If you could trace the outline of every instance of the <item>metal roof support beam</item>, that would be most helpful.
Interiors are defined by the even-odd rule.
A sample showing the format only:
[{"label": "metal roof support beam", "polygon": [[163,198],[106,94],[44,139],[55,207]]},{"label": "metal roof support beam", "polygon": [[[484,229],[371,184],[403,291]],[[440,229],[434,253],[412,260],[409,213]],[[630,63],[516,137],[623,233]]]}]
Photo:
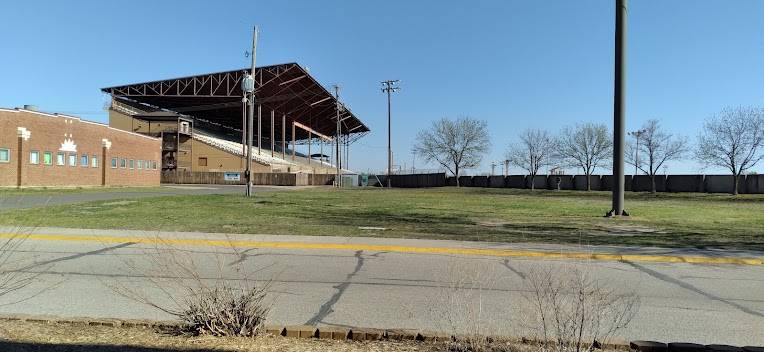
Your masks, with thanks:
[{"label": "metal roof support beam", "polygon": [[286,160],[285,156],[286,148],[286,114],[282,115],[282,124],[281,122],[282,128],[282,155],[281,159]]},{"label": "metal roof support beam", "polygon": [[331,142],[332,138],[323,134],[320,133],[307,126],[295,121],[292,125],[300,128],[308,132],[310,137],[311,132],[313,134],[327,140]]}]

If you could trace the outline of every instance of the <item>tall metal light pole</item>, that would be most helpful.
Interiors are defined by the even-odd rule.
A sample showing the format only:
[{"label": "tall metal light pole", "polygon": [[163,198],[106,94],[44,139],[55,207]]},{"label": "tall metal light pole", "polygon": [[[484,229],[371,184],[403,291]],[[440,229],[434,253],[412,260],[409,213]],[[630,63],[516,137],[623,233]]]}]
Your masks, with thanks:
[{"label": "tall metal light pole", "polygon": [[612,210],[606,216],[628,216],[628,214],[624,209],[624,158],[625,134],[626,61],[628,0],[616,0],[615,13],[616,20],[615,29],[615,64],[614,93],[614,136],[612,188]]},{"label": "tall metal light pole", "polygon": [[628,133],[628,135],[633,136],[636,138],[635,159],[635,171],[634,175],[636,176],[638,172],[639,158],[639,142],[641,137],[646,131],[645,129],[641,129],[643,130],[633,131]]},{"label": "tall metal light pole", "polygon": [[335,84],[333,87],[335,92],[336,116],[336,134],[334,139],[335,141],[335,161],[336,169],[335,184],[337,187],[341,187],[341,153],[340,149],[341,137],[341,129],[340,110],[341,106],[339,100],[339,92],[340,86]]},{"label": "tall metal light pole", "polygon": [[388,154],[387,183],[387,187],[390,188],[391,186],[392,162],[391,135],[391,93],[399,90],[400,88],[395,86],[400,80],[387,80],[381,82],[382,86],[383,84],[382,91],[387,93],[388,111]]},{"label": "tall metal light pole", "polygon": [[246,169],[245,176],[247,184],[246,189],[246,197],[252,197],[252,185],[251,168],[252,160],[251,153],[253,145],[253,123],[254,119],[255,89],[254,76],[255,78],[256,53],[256,49],[258,37],[258,27],[254,26],[251,57],[251,70],[249,75],[242,78],[242,87],[243,95],[245,98],[249,95],[248,104],[248,111],[246,131],[247,137]]}]

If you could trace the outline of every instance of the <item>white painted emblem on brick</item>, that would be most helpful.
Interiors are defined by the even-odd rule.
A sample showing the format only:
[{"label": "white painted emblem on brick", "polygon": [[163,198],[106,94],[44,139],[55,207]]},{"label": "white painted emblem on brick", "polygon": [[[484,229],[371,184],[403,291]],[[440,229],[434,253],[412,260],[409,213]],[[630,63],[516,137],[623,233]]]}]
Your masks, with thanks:
[{"label": "white painted emblem on brick", "polygon": [[76,151],[77,146],[72,139],[67,138],[64,141],[61,145],[60,150],[59,148],[60,151],[71,152],[76,152],[77,150]]}]

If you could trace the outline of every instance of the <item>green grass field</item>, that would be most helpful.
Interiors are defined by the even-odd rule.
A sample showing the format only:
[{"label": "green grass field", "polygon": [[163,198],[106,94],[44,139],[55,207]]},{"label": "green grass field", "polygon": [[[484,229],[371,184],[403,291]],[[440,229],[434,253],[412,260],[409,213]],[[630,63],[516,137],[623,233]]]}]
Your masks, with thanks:
[{"label": "green grass field", "polygon": [[[764,195],[670,194],[627,193],[626,209],[633,215],[629,218],[611,219],[601,217],[610,207],[610,194],[606,192],[538,191],[480,188],[401,189],[344,189],[317,188],[297,191],[262,193],[251,199],[233,195],[191,196],[174,196],[117,201],[104,201],[12,211],[0,213],[0,224],[13,225],[119,229],[164,230],[267,234],[365,236],[516,242],[569,243],[705,248],[710,247],[764,250]],[[361,229],[361,227],[381,227],[386,229]]]},{"label": "green grass field", "polygon": [[88,193],[111,192],[154,192],[161,191],[162,187],[111,187],[92,186],[88,187],[30,187],[26,188],[4,187],[0,187],[0,197],[7,196],[26,196],[45,195],[72,194]]}]

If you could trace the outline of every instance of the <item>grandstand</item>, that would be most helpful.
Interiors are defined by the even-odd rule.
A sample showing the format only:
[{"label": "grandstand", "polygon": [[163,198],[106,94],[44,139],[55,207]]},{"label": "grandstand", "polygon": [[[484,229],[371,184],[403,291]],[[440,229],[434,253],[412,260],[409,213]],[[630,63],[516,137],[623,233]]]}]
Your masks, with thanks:
[{"label": "grandstand", "polygon": [[[162,171],[180,170],[198,172],[243,171],[246,166],[246,148],[243,142],[243,129],[246,107],[242,102],[241,80],[247,69],[237,70],[103,88],[103,92],[110,94],[109,123],[112,127],[162,138]],[[254,172],[327,173],[334,173],[338,162],[344,173],[349,173],[343,151],[370,131],[344,104],[340,103],[303,68],[295,63],[257,67],[254,76],[256,82],[255,101],[254,145],[250,153]],[[338,159],[335,145],[338,141],[341,148]],[[336,125],[338,117],[340,122],[339,132]]]}]

